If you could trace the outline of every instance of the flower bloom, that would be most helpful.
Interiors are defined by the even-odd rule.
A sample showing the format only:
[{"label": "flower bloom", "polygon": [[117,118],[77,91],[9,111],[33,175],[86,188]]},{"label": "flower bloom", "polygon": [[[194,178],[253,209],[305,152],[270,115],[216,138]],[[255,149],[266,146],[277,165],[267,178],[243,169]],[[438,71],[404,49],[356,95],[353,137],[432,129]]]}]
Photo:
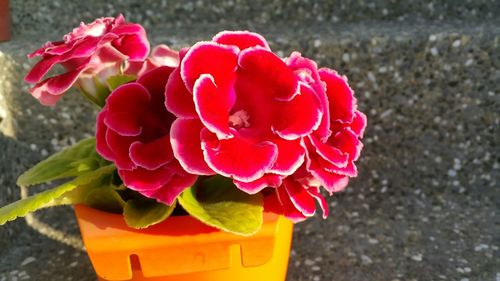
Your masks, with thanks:
[{"label": "flower bloom", "polygon": [[[145,59],[149,52],[149,45],[144,28],[138,24],[126,23],[124,17],[121,15],[116,18],[109,17],[98,19],[87,25],[83,23],[65,36],[63,41],[53,42],[48,42],[39,49],[28,55],[29,59],[40,55],[41,59],[25,77],[25,81],[36,85],[30,89],[32,95],[45,105],[54,105],[70,87],[76,84],[88,96],[96,102],[99,102],[101,88],[106,86],[106,79],[113,75],[119,74],[120,68],[124,60],[141,61]],[[61,65],[67,72],[42,80],[47,73],[57,65]]]},{"label": "flower bloom", "polygon": [[295,221],[301,221],[313,215],[315,211],[315,201],[318,202],[323,211],[323,217],[328,216],[328,205],[319,191],[320,186],[326,189],[330,195],[335,192],[343,190],[346,186],[349,178],[357,176],[357,170],[354,162],[359,158],[362,147],[361,139],[366,125],[366,116],[357,109],[356,100],[346,78],[327,68],[317,69],[316,63],[295,52],[286,60],[288,66],[294,70],[299,80],[312,88],[322,104],[323,113],[320,125],[310,134],[303,138],[307,151],[304,164],[291,176],[283,180],[283,184],[277,188],[276,193],[285,215]]},{"label": "flower bloom", "polygon": [[141,76],[147,72],[161,66],[166,66],[174,68],[179,66],[179,54],[177,51],[170,49],[167,45],[161,44],[154,47],[151,52],[150,56],[143,61],[125,61],[125,64],[123,72],[126,75]]},{"label": "flower bloom", "polygon": [[257,34],[243,31],[231,32],[225,31],[215,36],[211,42],[199,42],[187,50],[181,51],[181,64],[171,75],[166,87],[166,107],[179,118],[172,123],[171,140],[174,155],[185,170],[193,174],[204,175],[218,174],[232,178],[237,187],[248,193],[256,193],[267,187],[279,187],[282,183],[282,179],[293,174],[304,162],[307,150],[302,138],[311,134],[320,124],[323,114],[322,104],[311,86],[305,83],[301,83],[294,70],[272,52],[264,38]]},{"label": "flower bloom", "polygon": [[127,83],[116,88],[109,96],[104,107],[97,117],[96,146],[98,153],[106,159],[115,163],[119,174],[125,185],[129,188],[137,191],[146,196],[167,204],[171,205],[182,191],[196,182],[197,176],[188,173],[182,168],[174,157],[170,142],[170,128],[175,116],[168,112],[164,105],[164,89],[173,68],[162,66],[147,72],[138,78],[136,82]]}]

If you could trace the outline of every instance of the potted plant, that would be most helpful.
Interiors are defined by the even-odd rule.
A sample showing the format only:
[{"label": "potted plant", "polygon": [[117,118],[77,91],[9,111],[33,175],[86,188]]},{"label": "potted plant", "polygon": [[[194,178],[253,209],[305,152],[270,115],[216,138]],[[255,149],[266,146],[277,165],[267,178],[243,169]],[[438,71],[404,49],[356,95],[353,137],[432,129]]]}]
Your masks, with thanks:
[{"label": "potted plant", "polygon": [[[366,118],[357,108],[356,101],[345,77],[328,68],[318,68],[315,62],[295,52],[283,60],[274,54],[262,35],[246,31],[222,31],[210,41],[198,42],[177,52],[162,44],[151,49],[142,25],[127,22],[121,15],[116,18],[101,18],[89,24],[82,24],[58,42],[49,42],[28,56],[41,58],[24,78],[33,85],[29,92],[44,105],[53,106],[70,88],[75,87],[91,102],[100,108],[96,121],[95,137],[86,139],[51,156],[19,176],[18,185],[25,186],[57,181],[62,184],[0,208],[0,225],[39,209],[60,205],[74,205],[83,240],[98,277],[102,280],[280,280],[285,279],[293,224],[314,215],[318,204],[324,219],[329,215],[324,192],[330,195],[345,188],[349,178],[358,175],[354,162],[359,158]],[[58,64],[66,71],[49,77],[49,72]]]}]

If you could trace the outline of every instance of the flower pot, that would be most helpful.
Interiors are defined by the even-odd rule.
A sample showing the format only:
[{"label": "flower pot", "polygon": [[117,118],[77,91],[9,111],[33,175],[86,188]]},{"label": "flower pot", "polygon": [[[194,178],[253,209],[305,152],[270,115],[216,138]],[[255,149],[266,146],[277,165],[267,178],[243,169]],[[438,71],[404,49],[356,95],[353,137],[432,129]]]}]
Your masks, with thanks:
[{"label": "flower pot", "polygon": [[290,249],[293,225],[291,221],[272,213],[264,213],[264,224],[258,233],[250,237],[244,237],[224,232],[206,225],[190,216],[173,216],[161,223],[142,230],[129,228],[121,215],[104,212],[81,205],[76,205],[75,210],[84,244],[99,280],[159,280],[178,281],[182,280],[199,281],[220,281],[224,280],[253,281],[257,280],[280,281],[285,280]]},{"label": "flower pot", "polygon": [[11,35],[10,32],[10,20],[9,5],[9,1],[7,0],[0,0],[0,42],[3,41],[7,41],[9,40]]}]

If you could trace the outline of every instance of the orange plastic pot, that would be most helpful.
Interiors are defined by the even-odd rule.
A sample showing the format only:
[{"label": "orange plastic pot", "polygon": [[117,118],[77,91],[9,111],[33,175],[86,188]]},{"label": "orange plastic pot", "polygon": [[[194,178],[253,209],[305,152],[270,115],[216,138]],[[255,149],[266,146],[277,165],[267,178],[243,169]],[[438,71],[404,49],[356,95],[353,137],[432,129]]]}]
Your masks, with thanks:
[{"label": "orange plastic pot", "polygon": [[182,281],[186,280],[193,281],[281,281],[285,281],[292,235],[293,223],[283,217],[270,213],[264,213],[264,223],[262,229],[256,234],[250,237],[244,237],[224,232],[208,226],[189,216],[173,216],[161,223],[143,230],[129,229],[121,215],[103,212],[79,204],[75,210],[84,244],[99,280],[117,280]]}]

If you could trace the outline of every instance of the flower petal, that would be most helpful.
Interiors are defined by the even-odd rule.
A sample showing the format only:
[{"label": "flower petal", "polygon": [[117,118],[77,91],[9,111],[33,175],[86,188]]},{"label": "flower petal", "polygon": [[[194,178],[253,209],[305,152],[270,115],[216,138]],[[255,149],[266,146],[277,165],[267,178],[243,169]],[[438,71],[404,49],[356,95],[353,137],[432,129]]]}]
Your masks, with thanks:
[{"label": "flower petal", "polygon": [[278,200],[282,206],[283,210],[283,215],[295,223],[297,223],[306,220],[307,218],[303,213],[298,210],[291,200],[284,186],[285,185],[282,185],[276,189],[276,192]]},{"label": "flower petal", "polygon": [[144,144],[138,141],[131,144],[130,149],[130,157],[133,162],[138,166],[142,167],[149,170],[154,170],[173,160],[173,154],[172,149],[170,143],[170,135],[165,136],[157,139],[152,142]]},{"label": "flower petal", "polygon": [[235,104],[231,107],[230,116],[234,117],[243,116],[247,118],[237,118],[233,121],[239,120],[244,122],[230,122],[233,127],[240,127],[238,132],[247,131],[247,133],[242,133],[243,134],[251,134],[255,136],[267,136],[272,134],[271,126],[277,110],[275,106],[276,104],[275,100],[268,89],[267,81],[262,82],[260,78],[249,72],[243,71],[240,69],[237,76],[234,87],[236,95]]},{"label": "flower petal", "polygon": [[269,187],[277,187],[281,185],[282,183],[282,176],[281,176],[274,174],[266,174],[264,175],[258,179],[250,182],[245,182],[234,180],[234,184],[241,190],[249,194],[255,194],[263,190],[264,188]]},{"label": "flower petal", "polygon": [[159,201],[168,205],[172,205],[177,197],[186,189],[191,186],[195,183],[197,179],[197,175],[186,174],[184,175],[174,174],[170,181],[169,181],[163,186],[158,189],[154,190],[145,190],[141,192],[144,195],[155,199]]},{"label": "flower petal", "polygon": [[318,187],[312,187],[314,186],[307,188],[307,191],[310,195],[314,197],[319,204],[322,210],[322,215],[323,219],[326,219],[328,217],[329,213],[329,209],[328,204],[325,198],[321,194]]},{"label": "flower petal", "polygon": [[116,158],[115,154],[109,147],[106,140],[106,131],[108,130],[104,123],[104,118],[107,113],[107,111],[105,107],[97,116],[96,129],[96,150],[101,156],[107,160],[112,161]]},{"label": "flower petal", "polygon": [[[49,51],[60,46],[64,46],[65,42],[64,41],[60,41],[52,42],[48,41],[44,44],[38,49],[27,55],[28,58],[31,59],[38,56],[42,56],[46,53],[51,54]],[[66,48],[65,48],[66,50],[68,49]]]},{"label": "flower petal", "polygon": [[124,62],[123,73],[123,74],[137,76],[135,77],[141,76],[150,71],[158,67],[158,65],[152,62],[150,58],[145,59],[147,60],[141,61],[128,61],[128,60]]},{"label": "flower petal", "polygon": [[281,203],[278,199],[277,190],[275,189],[269,194],[265,194],[264,197],[264,212],[269,212],[274,213],[279,215],[283,215],[283,207]]},{"label": "flower petal", "polygon": [[171,74],[165,88],[165,105],[168,110],[178,117],[187,118],[198,118],[195,108],[192,94],[188,90],[185,85],[180,75],[180,68],[176,68]]},{"label": "flower petal", "polygon": [[89,36],[82,40],[78,41],[80,42],[75,43],[71,50],[59,56],[60,62],[62,63],[76,58],[87,59],[91,57],[95,52],[100,38]]},{"label": "flower petal", "polygon": [[[320,85],[320,78],[318,72],[317,64],[313,60],[303,57],[300,52],[293,51],[289,57],[285,59],[286,64],[295,71],[296,75],[301,79],[299,80],[311,86],[316,85]],[[314,90],[318,90],[314,87],[313,88]]]},{"label": "flower petal", "polygon": [[327,68],[323,68],[319,70],[319,73],[322,81],[326,82],[326,93],[328,97],[329,103],[329,108],[331,121],[338,121],[344,123],[348,123],[352,121],[355,108],[356,100],[353,95],[353,91],[349,86],[347,82],[347,78],[343,76],[338,75],[335,71]]},{"label": "flower petal", "polygon": [[321,123],[315,132],[318,134],[321,140],[326,141],[331,134],[330,127],[330,123],[329,102],[325,92],[325,83],[320,80],[317,65],[313,60],[304,57],[298,52],[293,52],[286,60],[287,65],[293,69],[299,78],[299,80],[305,83],[311,87],[315,93],[318,100],[321,105],[322,115]]},{"label": "flower petal", "polygon": [[358,138],[356,134],[349,128],[345,128],[337,133],[329,139],[329,144],[337,148],[348,155],[350,161],[354,161],[358,159],[363,146],[361,142]]},{"label": "flower petal", "polygon": [[129,57],[130,60],[144,60],[148,56],[150,48],[149,42],[146,36],[146,32],[142,26],[138,24],[126,24],[115,27],[111,32],[113,34],[119,35],[119,39],[113,41],[113,45],[121,52]]},{"label": "flower petal", "polygon": [[262,81],[259,82],[266,85],[270,96],[278,100],[287,101],[291,100],[296,95],[299,93],[298,81],[292,70],[277,56],[273,53],[261,47],[254,47],[243,50],[240,55],[238,61],[239,66],[246,72],[247,72]]},{"label": "flower petal", "polygon": [[212,40],[220,44],[228,45],[232,45],[236,46],[241,50],[256,46],[260,46],[266,49],[270,50],[269,46],[264,37],[259,34],[247,31],[223,31],[214,36]]},{"label": "flower petal", "polygon": [[[52,55],[60,56],[65,54],[71,51],[74,47],[74,46],[80,42],[79,40],[75,40],[67,43],[63,42],[65,41],[52,42],[48,42],[47,44],[51,43],[51,45],[47,45],[47,46],[44,51],[45,51],[45,54]],[[39,57],[40,56],[44,53],[38,53]],[[29,56],[30,59],[33,56]]]},{"label": "flower petal", "polygon": [[95,65],[95,68],[98,69],[102,68],[102,64],[121,62],[127,59],[127,56],[122,53],[110,44],[107,44],[97,49],[91,59],[90,64],[91,64]]},{"label": "flower petal", "polygon": [[301,212],[304,216],[309,217],[314,215],[316,207],[314,198],[308,193],[306,187],[302,185],[298,182],[289,178],[283,179],[283,185],[292,203],[293,203],[297,210]]},{"label": "flower petal", "polygon": [[276,138],[271,141],[277,145],[278,151],[278,156],[270,172],[278,174],[287,176],[292,174],[301,166],[304,161],[305,153],[305,149],[302,145],[300,139],[290,141],[279,138]]},{"label": "flower petal", "polygon": [[164,104],[165,95],[164,94],[165,86],[169,78],[169,76],[172,72],[173,68],[165,66],[160,66],[146,73],[137,79],[137,82],[146,88],[151,96],[151,102],[153,105]]},{"label": "flower petal", "polygon": [[115,25],[113,24],[120,24],[124,21],[117,21],[121,18],[119,17],[115,19],[112,17],[103,17],[97,19],[91,23],[87,24],[81,22],[79,26],[75,28],[69,33],[64,36],[64,41],[66,44],[89,37],[99,37],[103,35],[107,31]]},{"label": "flower petal", "polygon": [[153,170],[149,170],[139,167],[135,169],[131,170],[123,170],[119,169],[118,172],[125,185],[129,188],[140,192],[148,190],[154,190],[160,188],[171,180],[174,175],[174,173],[165,166],[158,169]]},{"label": "flower petal", "polygon": [[62,94],[71,88],[81,73],[85,70],[82,68],[59,75],[45,80],[37,84],[32,88],[30,89],[30,93],[36,98],[38,99],[41,104],[51,106],[56,104],[59,99],[63,96]]},{"label": "flower petal", "polygon": [[32,69],[28,72],[24,79],[26,83],[36,83],[40,81],[48,72],[55,64],[59,63],[60,58],[56,56],[50,56],[52,57],[43,58],[34,65]]},{"label": "flower petal", "polygon": [[213,77],[204,73],[196,82],[194,86],[193,93],[196,110],[203,124],[212,132],[217,134],[218,138],[223,139],[232,137],[229,127],[229,112],[231,105],[231,100],[234,100],[234,97],[231,97],[231,92],[227,92],[222,89],[217,87],[214,83]]},{"label": "flower petal", "polygon": [[296,139],[310,134],[313,130],[317,129],[321,121],[321,109],[316,98],[314,93],[311,88],[301,83],[300,92],[292,100],[285,102],[277,102],[276,108],[277,109],[273,124],[273,130],[281,137],[288,140]]},{"label": "flower petal", "polygon": [[48,79],[48,81],[46,85],[47,91],[51,94],[55,95],[59,95],[67,91],[75,82],[81,73],[86,69],[82,68],[79,68],[81,69],[76,69],[54,77]]},{"label": "flower petal", "polygon": [[31,95],[37,99],[42,105],[50,106],[54,106],[62,97],[63,96],[62,94],[56,95],[51,94],[47,89],[47,82],[48,84],[50,78],[39,83],[29,90]]},{"label": "flower petal", "polygon": [[263,176],[272,166],[276,160],[278,153],[277,146],[270,142],[264,142],[256,143],[242,137],[234,130],[232,130],[234,137],[229,139],[218,140],[216,135],[206,129],[202,129],[201,134],[202,147],[205,160],[210,167],[219,174],[227,177],[231,177],[239,181],[248,182],[253,181]]},{"label": "flower petal", "polygon": [[356,177],[358,174],[357,169],[354,163],[352,162],[348,162],[348,164],[344,167],[338,167],[320,158],[318,161],[322,167],[324,171],[332,173],[343,176]]},{"label": "flower petal", "polygon": [[339,167],[345,167],[347,164],[349,159],[348,154],[343,153],[342,151],[334,146],[326,144],[321,141],[314,135],[310,135],[306,141],[310,149],[314,152],[318,154],[323,158],[331,163],[336,165]]},{"label": "flower petal", "polygon": [[109,128],[124,136],[136,136],[140,134],[142,130],[140,119],[142,110],[146,108],[150,101],[151,97],[149,93],[145,87],[138,83],[129,83],[121,86],[114,90],[109,96],[106,101],[108,109],[108,113],[105,117],[104,122]]},{"label": "flower petal", "polygon": [[367,122],[367,118],[365,114],[359,111],[357,111],[354,113],[354,117],[352,122],[350,126],[351,130],[360,138],[363,138],[365,127],[366,129]]},{"label": "flower petal", "polygon": [[154,47],[151,53],[151,60],[156,64],[162,66],[168,66],[174,68],[178,67],[180,62],[180,59],[179,54],[177,51],[170,49],[167,45],[161,44]]},{"label": "flower petal", "polygon": [[133,170],[136,166],[130,158],[129,153],[129,148],[131,144],[137,140],[132,137],[127,137],[121,136],[114,131],[108,128],[106,131],[105,139],[108,146],[110,150],[114,153],[115,157],[113,160],[118,169],[127,170]]},{"label": "flower petal", "polygon": [[214,82],[219,89],[229,90],[234,82],[237,65],[238,51],[237,47],[222,45],[212,42],[198,42],[189,49],[181,63],[181,76],[188,89],[192,91],[196,81],[202,74],[210,74],[213,78]]},{"label": "flower petal", "polygon": [[330,194],[344,190],[348,183],[349,179],[347,176],[343,176],[332,173],[318,168],[319,169],[311,169],[310,171],[311,173],[321,184]]},{"label": "flower petal", "polygon": [[186,55],[190,48],[191,47],[184,47],[179,50],[179,55],[180,61],[182,61]]},{"label": "flower petal", "polygon": [[170,133],[173,152],[175,157],[183,168],[189,173],[200,175],[213,175],[214,171],[208,166],[204,159],[203,152],[201,148],[200,132],[204,125],[198,119],[177,119],[172,124]]}]

